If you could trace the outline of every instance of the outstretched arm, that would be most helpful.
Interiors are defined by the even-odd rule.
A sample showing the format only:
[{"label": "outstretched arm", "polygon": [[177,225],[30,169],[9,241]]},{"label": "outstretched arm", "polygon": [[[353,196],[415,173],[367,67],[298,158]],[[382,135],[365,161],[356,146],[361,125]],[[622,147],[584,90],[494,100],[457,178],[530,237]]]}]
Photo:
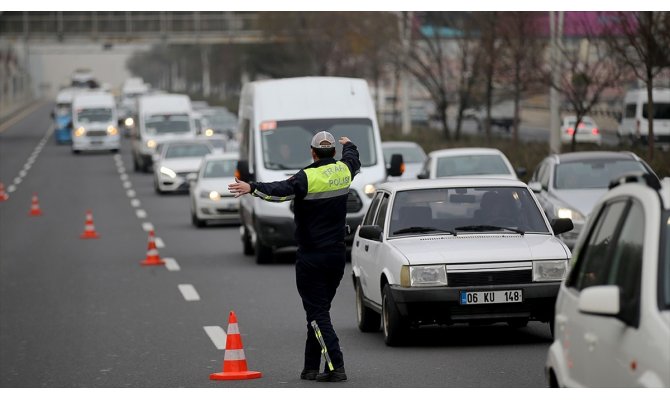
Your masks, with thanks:
[{"label": "outstretched arm", "polygon": [[271,183],[255,182],[247,183],[236,178],[234,183],[229,184],[228,189],[232,193],[237,197],[247,194],[251,194],[264,200],[274,202],[279,202],[291,200],[296,197],[304,197],[307,191],[307,185],[306,176],[303,171],[299,171],[297,174],[284,181],[270,182]]}]

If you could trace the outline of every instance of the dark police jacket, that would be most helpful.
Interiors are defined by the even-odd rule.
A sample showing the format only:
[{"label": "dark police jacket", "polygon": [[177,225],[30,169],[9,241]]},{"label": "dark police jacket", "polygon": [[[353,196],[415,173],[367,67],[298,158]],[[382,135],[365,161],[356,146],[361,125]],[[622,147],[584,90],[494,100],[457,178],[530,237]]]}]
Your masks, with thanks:
[{"label": "dark police jacket", "polygon": [[302,169],[286,180],[268,183],[256,182],[250,182],[251,194],[264,200],[274,202],[294,200],[294,219],[296,226],[295,237],[299,247],[303,249],[315,249],[322,248],[336,244],[344,244],[346,217],[346,206],[349,189],[352,179],[360,170],[359,154],[356,146],[349,141],[343,147],[341,161],[331,158],[321,159]]}]

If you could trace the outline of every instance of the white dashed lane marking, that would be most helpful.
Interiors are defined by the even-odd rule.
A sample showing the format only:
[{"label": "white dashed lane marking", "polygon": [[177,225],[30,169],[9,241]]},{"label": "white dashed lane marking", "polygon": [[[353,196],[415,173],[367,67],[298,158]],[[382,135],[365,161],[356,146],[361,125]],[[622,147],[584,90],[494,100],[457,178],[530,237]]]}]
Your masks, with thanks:
[{"label": "white dashed lane marking", "polygon": [[140,200],[135,198],[133,199],[131,199],[131,205],[136,208],[137,206],[138,208],[141,204]]},{"label": "white dashed lane marking", "polygon": [[164,248],[165,246],[164,242],[163,241],[160,237],[155,237],[155,244],[157,248]]},{"label": "white dashed lane marking", "polygon": [[152,223],[148,222],[144,222],[143,224],[142,222],[142,227],[144,231],[148,232],[155,229]]},{"label": "white dashed lane marking", "polygon": [[124,173],[123,172],[120,176],[120,179],[123,181],[127,181],[128,179],[128,175]]},{"label": "white dashed lane marking", "polygon": [[137,219],[138,218],[143,219],[147,217],[147,214],[145,210],[141,209],[137,209],[136,212]]},{"label": "white dashed lane marking", "polygon": [[13,182],[14,182],[15,185],[19,185],[22,181],[23,180],[19,177],[16,177]]},{"label": "white dashed lane marking", "polygon": [[179,284],[178,287],[186,301],[199,301],[200,297],[193,285],[189,284]]},{"label": "white dashed lane marking", "polygon": [[225,350],[226,342],[227,335],[223,328],[219,326],[203,326],[204,330],[217,349],[221,350]]},{"label": "white dashed lane marking", "polygon": [[124,181],[123,183],[123,187],[127,189],[130,189],[132,187],[132,183],[129,181]]},{"label": "white dashed lane marking", "polygon": [[11,193],[15,191],[16,190],[16,186],[15,185],[12,185],[8,186],[7,192]]},{"label": "white dashed lane marking", "polygon": [[176,260],[173,258],[171,258],[166,257],[162,259],[165,261],[166,269],[170,271],[180,271],[180,267]]},{"label": "white dashed lane marking", "polygon": [[128,191],[127,189],[127,193],[126,191],[128,197],[132,198],[136,196],[136,192],[134,190],[130,189]]}]

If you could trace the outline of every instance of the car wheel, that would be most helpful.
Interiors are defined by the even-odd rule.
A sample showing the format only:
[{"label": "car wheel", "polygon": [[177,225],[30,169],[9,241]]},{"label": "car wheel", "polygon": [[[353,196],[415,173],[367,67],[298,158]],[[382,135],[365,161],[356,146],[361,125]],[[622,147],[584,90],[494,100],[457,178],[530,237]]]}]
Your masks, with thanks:
[{"label": "car wheel", "polygon": [[138,163],[136,157],[133,156],[133,168],[134,172],[139,172],[140,170],[139,164]]},{"label": "car wheel", "polygon": [[273,253],[272,248],[261,243],[261,242],[257,237],[255,248],[255,258],[257,264],[267,264],[271,262],[273,258]]},{"label": "car wheel", "polygon": [[355,286],[356,294],[356,306],[358,327],[361,332],[375,332],[379,331],[381,320],[381,315],[377,313],[373,310],[365,306],[363,299],[363,291],[359,282],[357,281]]},{"label": "car wheel", "polygon": [[253,245],[251,241],[251,237],[247,232],[246,226],[244,230],[245,232],[242,237],[243,249],[243,254],[249,256],[254,255],[254,249]]},{"label": "car wheel", "polygon": [[514,318],[516,319],[511,319],[507,321],[508,326],[515,329],[518,329],[526,327],[529,321],[527,318]]},{"label": "car wheel", "polygon": [[75,154],[80,154],[80,150],[73,150],[71,151]]},{"label": "car wheel", "polygon": [[382,316],[384,341],[389,346],[399,346],[404,344],[408,335],[409,327],[400,314],[393,300],[390,289],[388,284],[384,286],[382,296]]},{"label": "car wheel", "polygon": [[195,227],[200,228],[205,226],[205,221],[198,218],[194,211],[191,214],[191,219],[192,223]]}]

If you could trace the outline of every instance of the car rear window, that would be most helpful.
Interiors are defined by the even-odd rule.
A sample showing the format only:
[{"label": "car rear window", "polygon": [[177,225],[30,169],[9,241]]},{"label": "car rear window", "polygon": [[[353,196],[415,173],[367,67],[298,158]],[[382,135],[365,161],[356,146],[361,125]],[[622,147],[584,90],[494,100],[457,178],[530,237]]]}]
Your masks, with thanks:
[{"label": "car rear window", "polygon": [[174,158],[195,157],[202,157],[212,152],[211,151],[210,147],[205,145],[172,145],[167,148],[165,158],[168,159]]},{"label": "car rear window", "polygon": [[237,160],[211,160],[213,161],[208,161],[204,167],[203,174],[203,178],[221,178],[230,177],[234,176],[236,170]]},{"label": "car rear window", "polygon": [[611,181],[625,174],[633,172],[646,172],[644,166],[639,162],[635,160],[608,160],[593,160],[563,163],[557,164],[555,168],[554,187],[559,190],[580,189],[606,189]]},{"label": "car rear window", "polygon": [[386,165],[390,163],[391,157],[394,154],[401,154],[403,157],[403,162],[408,163],[422,163],[425,161],[426,157],[425,153],[421,149],[417,147],[384,147],[383,150]]},{"label": "car rear window", "polygon": [[514,174],[508,168],[501,156],[494,154],[488,155],[471,155],[449,156],[437,158],[436,177],[460,176],[475,175],[505,175]]}]

